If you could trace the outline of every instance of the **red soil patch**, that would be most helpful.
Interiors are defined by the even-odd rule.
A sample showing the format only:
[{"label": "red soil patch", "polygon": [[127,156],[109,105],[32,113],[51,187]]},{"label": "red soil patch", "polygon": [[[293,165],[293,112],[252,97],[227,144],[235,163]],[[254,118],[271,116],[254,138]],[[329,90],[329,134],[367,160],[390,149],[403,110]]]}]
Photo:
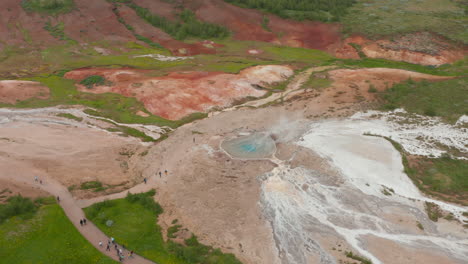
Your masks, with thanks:
[{"label": "red soil patch", "polygon": [[35,13],[26,13],[20,5],[21,1],[15,0],[1,0],[0,17],[0,50],[3,45],[10,45],[19,47],[26,46],[28,40],[26,39],[29,35],[31,41],[44,47],[48,45],[61,43],[43,28],[47,19],[39,14]]},{"label": "red soil patch", "polygon": [[0,82],[0,102],[10,104],[14,104],[19,101],[21,101],[32,98],[47,99],[49,96],[49,90],[47,87],[43,86],[38,82],[28,81],[4,80]]},{"label": "red soil patch", "polygon": [[245,9],[228,4],[221,0],[197,0],[196,14],[199,19],[205,21],[226,26],[234,32],[234,38],[240,40],[248,40],[268,42],[278,44],[294,47],[310,48],[324,50],[329,50],[331,45],[340,41],[339,24],[328,24],[317,22],[301,22],[283,19],[269,14],[270,21],[268,25],[272,32],[268,31],[261,27],[263,15],[260,11],[249,9]]},{"label": "red soil patch", "polygon": [[142,71],[127,69],[115,69],[93,68],[80,69],[68,72],[64,77],[79,81],[91,75],[101,75],[113,83],[111,86],[99,86],[89,89],[81,85],[76,85],[80,91],[95,93],[102,93],[111,92],[121,94],[128,97],[135,97],[144,104],[147,110],[153,114],[172,120],[176,120],[195,112],[204,112],[213,107],[227,107],[235,101],[249,96],[258,97],[264,95],[267,91],[255,89],[257,85],[266,85],[286,80],[294,72],[289,66],[257,66],[246,69],[237,74],[230,74],[219,72],[174,72],[162,77],[149,77],[144,75]]}]

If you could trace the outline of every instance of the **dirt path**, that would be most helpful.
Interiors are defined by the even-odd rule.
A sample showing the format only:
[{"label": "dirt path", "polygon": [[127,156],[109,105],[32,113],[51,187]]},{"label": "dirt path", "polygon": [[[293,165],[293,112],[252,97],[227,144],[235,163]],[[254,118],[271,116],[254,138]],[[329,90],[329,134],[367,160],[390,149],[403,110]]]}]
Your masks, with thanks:
[{"label": "dirt path", "polygon": [[[85,218],[85,214],[77,202],[72,196],[68,189],[53,179],[49,178],[40,177],[42,184],[33,181],[33,176],[30,177],[31,181],[27,181],[25,176],[14,178],[5,174],[0,174],[0,179],[4,179],[11,182],[16,182],[21,184],[28,185],[41,189],[56,197],[60,197],[60,205],[69,219],[77,229],[93,246],[104,254],[113,259],[118,261],[118,257],[115,250],[112,247],[111,251],[106,251],[106,244],[109,238],[90,221],[85,225],[81,227],[79,223],[81,219]],[[155,263],[135,254],[133,258],[126,259],[122,262],[133,264],[149,264]],[[103,241],[103,246],[99,248],[99,241]],[[128,251],[124,250],[124,256],[127,256]],[[119,244],[117,248],[123,248]]]}]

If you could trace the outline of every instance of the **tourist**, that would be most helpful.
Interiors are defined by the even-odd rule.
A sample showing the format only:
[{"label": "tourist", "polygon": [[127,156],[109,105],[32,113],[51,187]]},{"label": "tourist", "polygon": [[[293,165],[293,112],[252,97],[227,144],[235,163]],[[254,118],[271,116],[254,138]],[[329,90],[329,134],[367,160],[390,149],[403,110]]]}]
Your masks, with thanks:
[{"label": "tourist", "polygon": [[111,238],[111,243],[114,244],[115,239],[112,237]]},{"label": "tourist", "polygon": [[147,178],[145,176],[144,181],[144,183],[147,184]]},{"label": "tourist", "polygon": [[106,251],[110,251],[110,244],[107,244]]},{"label": "tourist", "polygon": [[167,175],[168,171],[166,169],[165,171],[165,175]]},{"label": "tourist", "polygon": [[131,251],[130,252],[130,257],[134,258],[133,257],[133,253],[134,254],[133,250]]},{"label": "tourist", "polygon": [[103,244],[102,241],[99,241],[99,247],[102,247]]},{"label": "tourist", "polygon": [[34,178],[35,182],[38,182],[38,176],[35,176]]},{"label": "tourist", "polygon": [[42,180],[39,181],[42,186]]},{"label": "tourist", "polygon": [[83,226],[83,221],[84,220],[80,219],[80,225]]},{"label": "tourist", "polygon": [[116,251],[118,251],[118,247],[116,243],[114,246],[114,247]]},{"label": "tourist", "polygon": [[57,198],[57,202],[60,202],[60,199],[58,195]]},{"label": "tourist", "polygon": [[159,173],[161,179],[162,174],[160,170]]},{"label": "tourist", "polygon": [[84,217],[83,221],[84,225],[86,225],[86,221],[87,221]]}]

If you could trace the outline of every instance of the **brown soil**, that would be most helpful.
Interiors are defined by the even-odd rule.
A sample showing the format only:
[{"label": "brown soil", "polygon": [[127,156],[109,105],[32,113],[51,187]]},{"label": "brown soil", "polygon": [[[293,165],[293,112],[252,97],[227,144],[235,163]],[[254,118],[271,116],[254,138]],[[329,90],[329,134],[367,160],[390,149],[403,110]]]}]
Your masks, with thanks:
[{"label": "brown soil", "polygon": [[447,256],[440,254],[434,249],[423,249],[411,248],[406,245],[402,245],[392,241],[374,236],[368,234],[366,237],[367,244],[370,252],[380,259],[384,263],[414,264],[450,264],[461,263],[455,261]]},{"label": "brown soil", "polygon": [[[1,130],[2,139],[0,146],[0,171],[6,175],[28,175],[28,178],[23,177],[23,179],[33,181],[34,175],[42,179],[46,176],[56,180],[65,186],[79,185],[83,182],[90,181],[99,181],[105,184],[114,185],[136,181],[140,182],[139,174],[132,166],[132,158],[120,153],[124,150],[140,148],[140,144],[134,139],[121,137],[102,131],[85,127],[78,127],[56,124],[52,121],[41,123],[13,122],[2,125]],[[80,193],[85,197],[90,197],[91,193]],[[60,123],[60,119],[55,121]]]},{"label": "brown soil", "polygon": [[38,187],[33,186],[29,185],[20,184],[16,182],[12,182],[4,179],[0,179],[0,203],[6,202],[9,197],[17,195],[20,195],[24,197],[35,198],[47,196],[49,195],[48,193],[42,190]]},{"label": "brown soil", "polygon": [[49,98],[49,88],[42,86],[39,82],[27,81],[4,80],[0,82],[0,103],[14,104],[20,101],[32,98],[45,99]]},{"label": "brown soil", "polygon": [[335,51],[335,55],[339,58],[350,58],[355,59],[359,58],[358,51],[348,43],[358,44],[365,56],[372,58],[380,58],[398,61],[402,61],[415,64],[428,65],[439,65],[452,63],[463,58],[466,53],[463,49],[448,43],[439,37],[428,34],[419,33],[415,33],[392,40],[383,39],[375,41],[369,40],[361,36],[353,36],[344,40],[344,44]]},{"label": "brown soil", "polygon": [[113,83],[109,86],[100,86],[89,89],[81,85],[77,85],[78,89],[85,92],[98,93],[114,92],[130,97],[134,97],[143,103],[148,111],[156,115],[172,120],[176,120],[195,112],[204,112],[213,107],[223,107],[228,106],[236,100],[250,96],[257,97],[264,95],[267,91],[256,89],[256,85],[267,85],[285,80],[294,73],[291,68],[286,66],[256,66],[241,71],[239,74],[231,74],[216,72],[174,72],[162,77],[149,77],[144,75],[142,71],[126,69],[114,69],[92,68],[80,69],[68,72],[65,77],[79,81],[91,75],[101,75]]},{"label": "brown soil", "polygon": [[329,78],[334,82],[328,88],[318,89],[309,89],[292,93],[285,98],[286,109],[290,110],[301,111],[306,118],[323,118],[333,116],[346,116],[351,114],[356,111],[367,109],[374,104],[377,98],[375,93],[369,92],[369,88],[373,85],[377,91],[382,91],[389,87],[393,84],[407,80],[409,78],[416,81],[423,80],[423,79],[432,81],[443,80],[451,77],[437,76],[396,69],[380,68],[372,68],[368,69],[340,69],[328,71],[327,73],[315,73],[316,77]]}]

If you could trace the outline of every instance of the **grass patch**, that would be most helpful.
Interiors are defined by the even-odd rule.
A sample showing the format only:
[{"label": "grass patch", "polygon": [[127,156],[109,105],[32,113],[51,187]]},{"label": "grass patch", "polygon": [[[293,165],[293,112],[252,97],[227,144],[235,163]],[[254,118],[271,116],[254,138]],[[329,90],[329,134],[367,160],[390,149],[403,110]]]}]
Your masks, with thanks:
[{"label": "grass patch", "polygon": [[421,230],[424,230],[424,228],[422,224],[418,221],[416,221],[416,223],[417,227]]},{"label": "grass patch", "polygon": [[293,1],[287,0],[223,0],[229,3],[245,8],[253,8],[273,13],[283,18],[299,20],[317,20],[326,22],[339,21],[342,16],[346,14],[348,8],[354,4],[357,0],[317,0],[313,1],[307,0],[297,0]]},{"label": "grass patch", "polygon": [[98,181],[86,181],[88,182],[84,182],[80,185],[80,189],[83,190],[91,189],[100,188],[102,187],[102,183]]},{"label": "grass patch", "polygon": [[269,53],[277,60],[283,62],[302,62],[308,64],[315,64],[320,65],[329,63],[335,60],[333,57],[324,51],[316,50],[301,48],[297,48],[282,46],[265,46],[264,51]]},{"label": "grass patch", "polygon": [[[184,246],[171,241],[166,242],[163,239],[161,227],[157,225],[157,217],[162,211],[159,205],[153,200],[154,190],[153,192],[138,194],[129,194],[126,198],[98,203],[84,209],[88,219],[92,220],[106,235],[114,237],[118,243],[125,245],[128,249],[133,250],[138,254],[158,263],[182,264],[183,263],[190,264],[200,263],[213,264],[217,263],[230,264],[239,264],[240,262],[231,254],[224,254],[219,250],[200,244],[195,237],[186,240]],[[106,225],[107,220],[111,220],[115,223],[110,226]]]},{"label": "grass patch", "polygon": [[310,89],[319,90],[319,91],[324,88],[329,87],[332,83],[333,82],[329,79],[325,77],[321,77],[321,74],[312,74],[307,81],[303,83],[302,88],[305,89]]},{"label": "grass patch", "polygon": [[373,38],[398,34],[425,31],[434,32],[450,39],[464,43],[468,43],[468,33],[466,30],[466,13],[463,1],[439,0],[411,0],[405,1],[383,0],[369,0],[365,1],[358,1],[341,20],[344,25],[344,31],[347,33],[361,33]]},{"label": "grass patch", "polygon": [[423,81],[419,82],[415,82],[411,80],[395,85],[381,94],[385,102],[384,109],[392,110],[401,107],[405,109],[409,112],[425,115],[442,117],[446,122],[454,123],[461,116],[468,113],[468,89],[467,82],[468,78],[463,78],[434,82]]},{"label": "grass patch", "polygon": [[80,122],[84,119],[82,117],[78,117],[72,114],[68,113],[61,113],[57,114],[57,116],[66,118],[70,119]]},{"label": "grass patch", "polygon": [[32,217],[25,219],[22,217],[11,217],[6,221],[0,225],[0,256],[2,256],[2,263],[41,263],[60,264],[65,263],[74,264],[89,263],[104,264],[117,263],[100,252],[96,249],[79,233],[66,216],[60,206],[56,204],[52,196],[52,204],[40,206]]},{"label": "grass patch", "polygon": [[443,215],[440,208],[437,204],[430,202],[425,202],[425,209],[428,216],[431,221],[437,222],[439,218],[441,218]]},{"label": "grass patch", "polygon": [[42,13],[52,15],[56,15],[70,12],[74,8],[74,4],[73,0],[22,0],[21,3],[22,6],[26,11]]},{"label": "grass patch", "polygon": [[167,231],[167,237],[170,238],[174,238],[176,237],[175,233],[177,233],[180,229],[183,226],[179,225],[172,225],[174,226],[170,226]]},{"label": "grass patch", "polygon": [[373,264],[371,263],[373,262],[366,258],[353,253],[354,252],[349,251],[345,251],[345,253],[346,257],[347,257],[360,262],[362,264]]},{"label": "grass patch", "polygon": [[[463,204],[466,205],[468,198],[468,174],[466,173],[468,170],[468,161],[453,159],[447,156],[439,158],[427,158],[423,157],[413,158],[410,163],[406,153],[400,144],[393,140],[387,137],[383,137],[393,145],[395,149],[399,151],[402,157],[402,162],[404,167],[404,171],[418,188],[425,193],[446,201]],[[372,136],[374,135],[366,134]]]},{"label": "grass patch", "polygon": [[73,41],[73,40],[65,35],[64,30],[64,24],[65,23],[61,22],[58,23],[54,26],[53,27],[50,21],[47,21],[44,27],[44,29],[48,31],[52,36],[60,40],[69,41]]}]

